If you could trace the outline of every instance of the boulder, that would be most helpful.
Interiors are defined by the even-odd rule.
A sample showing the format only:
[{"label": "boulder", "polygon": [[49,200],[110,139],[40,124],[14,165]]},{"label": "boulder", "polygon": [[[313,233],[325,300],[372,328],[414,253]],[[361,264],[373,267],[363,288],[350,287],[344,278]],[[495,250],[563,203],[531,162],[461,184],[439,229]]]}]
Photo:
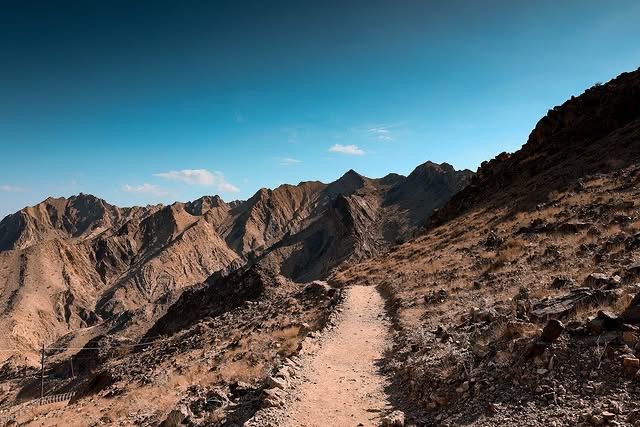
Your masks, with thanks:
[{"label": "boulder", "polygon": [[545,298],[534,303],[530,314],[534,319],[543,320],[551,318],[560,319],[575,313],[577,308],[604,302],[614,299],[613,291],[597,290],[582,287],[570,291],[570,292],[562,295]]},{"label": "boulder", "polygon": [[592,332],[598,334],[604,331],[620,330],[623,324],[622,320],[611,312],[599,310],[596,317],[589,320],[588,327]]},{"label": "boulder", "polygon": [[334,296],[336,292],[336,289],[332,287],[324,281],[316,280],[305,285],[303,290],[303,294],[307,297],[319,299],[330,298]]},{"label": "boulder", "polygon": [[634,324],[636,323],[640,323],[640,293],[635,295],[635,296],[621,315],[622,318],[625,322]]},{"label": "boulder", "polygon": [[638,338],[637,334],[633,331],[623,331],[622,335],[622,339],[624,343],[633,347],[637,344],[638,340]]},{"label": "boulder", "polygon": [[165,420],[160,423],[159,427],[177,427],[182,426],[184,421],[189,417],[189,411],[185,406],[181,406],[169,412]]},{"label": "boulder", "polygon": [[576,283],[574,279],[568,276],[560,275],[562,276],[559,276],[555,277],[550,286],[553,289],[557,289],[570,288],[575,287]]},{"label": "boulder", "polygon": [[287,388],[287,382],[284,378],[278,377],[269,377],[267,381],[269,387],[274,388],[282,389],[283,390]]},{"label": "boulder", "polygon": [[562,322],[556,319],[553,319],[548,321],[544,328],[540,339],[547,342],[552,343],[556,341],[561,335],[565,328]]},{"label": "boulder", "polygon": [[611,277],[605,274],[599,273],[590,273],[585,279],[583,285],[590,288],[595,289],[612,289],[617,287],[620,285],[621,279],[618,275]]},{"label": "boulder", "polygon": [[262,407],[265,408],[281,406],[284,402],[284,397],[285,397],[284,393],[281,389],[277,388],[273,388],[269,389],[264,389],[263,394]]},{"label": "boulder", "polygon": [[497,317],[497,313],[492,309],[481,309],[476,307],[472,307],[470,311],[470,315],[472,323],[485,322],[491,322]]}]

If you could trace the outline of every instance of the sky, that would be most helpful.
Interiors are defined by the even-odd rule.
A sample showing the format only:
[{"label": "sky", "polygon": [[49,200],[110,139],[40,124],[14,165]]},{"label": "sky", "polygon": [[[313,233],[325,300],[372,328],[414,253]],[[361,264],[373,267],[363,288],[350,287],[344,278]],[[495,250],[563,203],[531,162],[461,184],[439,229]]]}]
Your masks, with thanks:
[{"label": "sky", "polygon": [[0,0],[0,217],[52,196],[90,193],[121,206],[189,201],[206,194],[219,194],[224,200],[247,199],[260,188],[310,180],[333,181],[351,168],[369,177],[380,177],[392,172],[407,174],[427,159],[473,170],[501,152],[517,150],[546,111],[591,86],[640,67],[640,3],[635,0],[493,1],[430,0],[162,1],[18,1]]}]

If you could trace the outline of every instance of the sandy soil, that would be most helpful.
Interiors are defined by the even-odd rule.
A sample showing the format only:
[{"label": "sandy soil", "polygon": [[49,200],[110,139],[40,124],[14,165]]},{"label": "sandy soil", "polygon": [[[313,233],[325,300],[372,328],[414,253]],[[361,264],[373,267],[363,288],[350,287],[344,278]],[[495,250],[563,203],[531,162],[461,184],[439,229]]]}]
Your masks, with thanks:
[{"label": "sandy soil", "polygon": [[340,323],[312,360],[305,365],[301,373],[304,381],[296,392],[297,400],[289,410],[287,426],[376,426],[381,415],[391,409],[385,389],[386,380],[379,372],[378,366],[389,338],[389,325],[384,314],[384,303],[382,298],[374,287],[354,286],[348,290]]}]

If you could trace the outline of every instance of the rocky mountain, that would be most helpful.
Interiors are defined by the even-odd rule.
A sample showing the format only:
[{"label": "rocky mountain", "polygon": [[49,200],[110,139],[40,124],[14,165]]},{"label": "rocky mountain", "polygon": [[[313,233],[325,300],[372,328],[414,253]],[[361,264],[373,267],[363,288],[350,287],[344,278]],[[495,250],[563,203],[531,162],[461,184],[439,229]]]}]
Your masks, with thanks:
[{"label": "rocky mountain", "polygon": [[[308,182],[260,190],[248,200],[227,203],[215,196],[169,206],[118,208],[89,195],[49,200],[8,217],[0,223],[0,348],[21,348],[0,365],[0,406],[22,423],[38,419],[9,404],[38,397],[40,382],[34,351],[41,342],[53,342],[46,351],[47,394],[77,393],[70,404],[46,414],[54,422],[81,414],[95,424],[178,425],[270,425],[275,413],[288,419],[284,406],[300,396],[287,396],[306,356],[312,357],[345,309],[347,321],[336,333],[341,363],[362,356],[350,341],[370,345],[388,332],[381,306],[367,291],[374,286],[384,295],[393,326],[393,348],[385,350],[384,370],[393,382],[390,392],[394,410],[381,425],[403,425],[405,418],[418,425],[637,425],[640,421],[640,286],[640,69],[597,86],[555,108],[538,123],[521,150],[483,163],[477,174],[427,162],[405,177],[394,174],[374,180],[350,171],[333,183]],[[362,377],[383,352],[382,344],[359,365],[365,371],[312,372],[344,391],[347,376]],[[379,335],[357,335],[364,328],[379,329]],[[366,400],[366,413],[381,402]],[[321,367],[330,366],[332,355],[325,355]]]},{"label": "rocky mountain", "polygon": [[0,347],[35,349],[43,342],[49,343],[78,334],[86,341],[99,334],[124,333],[139,337],[171,306],[185,288],[204,281],[215,272],[230,272],[244,265],[260,264],[292,280],[307,281],[327,276],[334,268],[345,262],[355,262],[380,253],[398,240],[411,236],[427,218],[433,209],[442,206],[450,196],[464,187],[472,175],[470,171],[456,171],[448,164],[438,165],[429,162],[420,166],[407,177],[392,175],[379,179],[369,179],[351,170],[334,183],[309,182],[260,190],[248,200],[227,203],[217,196],[206,196],[192,202],[129,208],[119,208],[91,195],[82,194],[68,198],[49,199],[8,216],[0,224]]},{"label": "rocky mountain", "polygon": [[595,173],[602,173],[620,169],[636,163],[640,155],[640,148],[636,142],[640,133],[640,79],[636,71],[622,74],[605,85],[595,85],[577,97],[573,97],[560,106],[551,109],[535,126],[522,148],[513,154],[503,153],[492,160],[483,163],[467,188],[458,194],[431,219],[433,224],[440,224],[475,206],[492,204],[503,205],[510,203],[519,208],[529,208],[546,199],[552,191],[565,191],[581,177]]},{"label": "rocky mountain", "polygon": [[335,285],[366,284],[378,286],[388,299],[398,334],[387,365],[407,414],[421,425],[637,425],[640,421],[639,392],[640,342],[638,310],[640,209],[640,69],[591,88],[550,111],[537,123],[526,144],[514,154],[502,154],[481,166],[471,182],[433,215],[422,235],[365,262],[340,269],[333,278]]}]

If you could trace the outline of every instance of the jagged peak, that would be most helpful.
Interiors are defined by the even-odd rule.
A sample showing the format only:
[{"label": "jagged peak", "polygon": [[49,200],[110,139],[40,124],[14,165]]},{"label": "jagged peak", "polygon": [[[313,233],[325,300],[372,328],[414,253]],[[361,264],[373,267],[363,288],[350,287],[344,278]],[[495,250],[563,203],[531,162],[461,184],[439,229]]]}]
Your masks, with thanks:
[{"label": "jagged peak", "polygon": [[193,215],[202,215],[211,209],[220,208],[225,208],[230,206],[219,196],[215,195],[211,196],[207,195],[186,203],[184,205],[186,211]]},{"label": "jagged peak", "polygon": [[409,176],[419,173],[428,172],[428,171],[438,173],[453,173],[458,171],[450,164],[445,162],[439,164],[431,161],[426,162],[417,166],[412,172]]},{"label": "jagged peak", "polygon": [[327,193],[332,197],[339,194],[350,194],[365,186],[366,183],[369,179],[358,173],[354,170],[350,169],[338,179],[327,186]]}]

